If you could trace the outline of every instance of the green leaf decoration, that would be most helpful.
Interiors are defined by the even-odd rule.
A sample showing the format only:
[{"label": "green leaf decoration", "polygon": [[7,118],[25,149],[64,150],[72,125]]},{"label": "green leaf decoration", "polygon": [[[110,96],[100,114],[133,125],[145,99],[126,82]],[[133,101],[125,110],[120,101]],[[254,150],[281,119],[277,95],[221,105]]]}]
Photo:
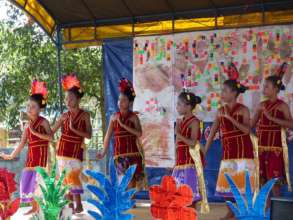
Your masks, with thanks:
[{"label": "green leaf decoration", "polygon": [[66,170],[63,170],[58,181],[57,179],[56,162],[54,162],[52,169],[50,173],[47,173],[44,168],[38,167],[37,166],[36,171],[42,176],[44,183],[44,185],[40,184],[39,185],[42,192],[42,196],[40,197],[35,197],[36,200],[40,206],[41,209],[44,215],[45,220],[55,220],[59,219],[59,215],[61,211],[69,202],[69,201],[65,199],[65,195],[67,192],[69,188],[69,186],[63,186],[63,182],[66,174]]}]

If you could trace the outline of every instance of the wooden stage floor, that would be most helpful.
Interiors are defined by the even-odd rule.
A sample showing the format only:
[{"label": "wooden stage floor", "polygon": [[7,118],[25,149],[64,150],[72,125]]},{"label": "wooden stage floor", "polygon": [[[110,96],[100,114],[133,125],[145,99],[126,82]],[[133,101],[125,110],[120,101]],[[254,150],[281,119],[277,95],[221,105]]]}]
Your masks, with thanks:
[{"label": "wooden stage floor", "polygon": [[[217,203],[215,204],[210,204],[211,208],[211,212],[210,213],[205,215],[200,215],[199,213],[199,217],[198,220],[217,220],[225,214],[226,210],[225,204],[221,203]],[[137,208],[130,211],[130,212],[134,214],[135,216],[134,220],[152,220],[149,209],[149,207],[139,207]],[[30,209],[28,208],[20,208],[16,214],[10,219],[13,220],[30,220],[33,218],[30,216],[25,216],[22,214],[26,212]],[[87,214],[86,210],[84,213],[77,216],[72,216],[72,220],[94,220]],[[84,206],[85,209],[94,209],[89,204],[85,203]]]}]

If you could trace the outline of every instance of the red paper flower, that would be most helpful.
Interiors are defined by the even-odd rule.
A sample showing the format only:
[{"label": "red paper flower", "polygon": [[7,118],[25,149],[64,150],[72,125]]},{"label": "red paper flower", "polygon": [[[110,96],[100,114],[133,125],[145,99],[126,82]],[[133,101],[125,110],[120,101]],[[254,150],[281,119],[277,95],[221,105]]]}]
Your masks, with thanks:
[{"label": "red paper flower", "polygon": [[164,176],[162,180],[161,185],[155,185],[151,187],[149,191],[150,195],[150,198],[152,202],[151,208],[151,212],[152,216],[156,219],[167,220],[197,220],[197,215],[195,209],[186,207],[192,204],[193,196],[192,189],[186,185],[181,185],[177,189],[175,179],[171,176]]},{"label": "red paper flower", "polygon": [[0,168],[0,215],[1,219],[5,219],[11,216],[18,210],[20,202],[20,199],[15,199],[15,200],[11,202],[11,194],[15,192],[16,190],[16,183],[14,179],[15,175],[14,173],[10,172],[6,169]]},{"label": "red paper flower", "polygon": [[16,183],[14,179],[15,175],[14,173],[10,172],[6,169],[0,168],[0,202],[6,201],[10,200],[10,195],[16,191]]},{"label": "red paper flower", "polygon": [[0,204],[0,215],[1,219],[3,219],[4,220],[13,215],[16,213],[19,207],[20,203],[20,199],[18,198],[16,199],[10,203],[11,202],[7,203],[4,203]]}]

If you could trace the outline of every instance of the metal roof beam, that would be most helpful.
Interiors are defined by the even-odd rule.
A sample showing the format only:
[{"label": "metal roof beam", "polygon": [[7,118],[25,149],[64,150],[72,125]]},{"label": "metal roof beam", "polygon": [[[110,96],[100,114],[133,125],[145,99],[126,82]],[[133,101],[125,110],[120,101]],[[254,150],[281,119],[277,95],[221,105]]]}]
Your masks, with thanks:
[{"label": "metal roof beam", "polygon": [[[177,18],[198,18],[206,16],[213,13],[215,9],[195,9],[197,10],[192,10],[176,12],[177,11],[167,13],[153,14],[149,15],[137,16],[135,17],[136,21],[141,22],[155,21],[162,20],[167,20],[172,19],[173,15]],[[293,8],[293,1],[283,1],[281,2],[272,2],[261,4],[261,3],[249,5],[249,8],[252,10],[261,12],[263,6],[267,7],[280,6],[284,7],[284,9],[288,9]],[[130,24],[134,21],[132,17],[121,17],[123,18],[103,19],[98,19],[94,22],[98,26],[106,25],[125,24]],[[219,15],[224,14],[238,14],[236,10],[241,10],[247,6],[232,6],[230,7],[217,8]],[[76,27],[85,26],[91,26],[92,21],[82,21],[78,22],[60,24],[62,28]]]}]

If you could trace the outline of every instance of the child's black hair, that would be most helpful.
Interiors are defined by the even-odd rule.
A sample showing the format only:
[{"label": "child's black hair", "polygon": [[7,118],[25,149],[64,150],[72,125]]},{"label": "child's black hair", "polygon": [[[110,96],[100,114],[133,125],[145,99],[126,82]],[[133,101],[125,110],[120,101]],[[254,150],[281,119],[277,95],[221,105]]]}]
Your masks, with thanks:
[{"label": "child's black hair", "polygon": [[29,99],[30,100],[36,102],[41,109],[45,108],[47,103],[42,94],[34,94],[30,96]]},{"label": "child's black hair", "polygon": [[135,95],[134,91],[129,88],[130,89],[126,89],[122,92],[123,91],[119,92],[124,95],[128,98],[129,102],[133,102],[136,96]]},{"label": "child's black hair", "polygon": [[178,97],[181,100],[188,105],[190,105],[192,108],[193,110],[196,106],[196,105],[201,103],[201,99],[200,97],[195,95],[194,93],[190,92],[181,92]]},{"label": "child's black hair", "polygon": [[240,93],[244,93],[248,88],[241,84],[236,80],[230,79],[229,79],[225,81],[224,84],[225,85],[231,89],[231,91],[237,92],[236,93],[236,97],[238,97]]},{"label": "child's black hair", "polygon": [[73,94],[79,99],[80,99],[84,96],[84,92],[79,88],[75,86],[71,88],[66,91],[69,92]]},{"label": "child's black hair", "polygon": [[285,90],[285,87],[283,83],[282,82],[282,78],[279,76],[275,75],[272,75],[268,77],[267,76],[266,81],[267,81],[271,82],[273,86],[277,88],[278,90],[278,92],[282,90]]}]

